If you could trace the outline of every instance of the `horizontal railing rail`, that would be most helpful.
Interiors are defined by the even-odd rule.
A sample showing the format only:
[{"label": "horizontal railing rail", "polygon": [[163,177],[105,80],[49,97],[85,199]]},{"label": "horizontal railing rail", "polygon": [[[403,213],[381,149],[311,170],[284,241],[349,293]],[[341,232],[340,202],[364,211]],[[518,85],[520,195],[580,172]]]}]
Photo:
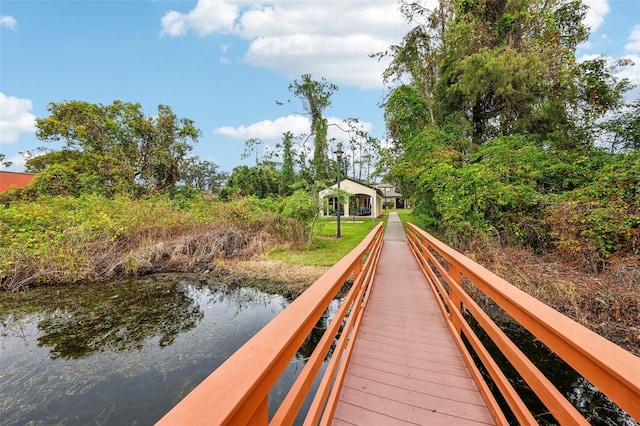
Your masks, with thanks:
[{"label": "horizontal railing rail", "polygon": [[506,422],[502,410],[492,395],[488,384],[484,379],[467,345],[470,345],[520,424],[537,424],[536,419],[467,320],[466,316],[470,314],[557,421],[561,424],[590,424],[584,417],[500,328],[461,286],[463,277],[539,340],[584,378],[596,387],[636,421],[640,421],[640,359],[634,355],[551,308],[441,242],[426,232],[409,223],[407,229],[409,244],[438,301],[447,325],[494,417],[498,423]]},{"label": "horizontal railing rail", "polygon": [[332,417],[338,394],[350,356],[353,339],[359,326],[373,280],[383,241],[383,226],[379,223],[357,247],[335,265],[229,358],[162,418],[157,424],[162,425],[188,424],[192,425],[269,424],[268,401],[269,392],[323,314],[350,278],[354,280],[348,292],[310,357],[272,419],[271,424],[293,424],[332,346],[333,351],[306,415],[306,423],[325,422]]}]

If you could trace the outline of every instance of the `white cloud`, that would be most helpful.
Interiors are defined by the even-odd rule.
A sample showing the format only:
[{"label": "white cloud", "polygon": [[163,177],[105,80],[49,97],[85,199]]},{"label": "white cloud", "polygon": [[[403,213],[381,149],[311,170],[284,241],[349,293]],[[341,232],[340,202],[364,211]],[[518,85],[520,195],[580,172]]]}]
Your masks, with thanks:
[{"label": "white cloud", "polygon": [[626,52],[635,53],[640,53],[640,24],[637,24],[633,29],[631,33],[628,38],[629,42],[624,47]]},{"label": "white cloud", "polygon": [[0,91],[0,144],[9,144],[17,142],[20,133],[31,133],[35,132],[35,116],[29,112],[33,108],[31,99],[23,99],[11,96],[7,96]]},{"label": "white cloud", "polygon": [[0,15],[0,27],[5,27],[11,29],[15,31],[17,28],[17,23],[16,19],[11,16],[4,15]]},{"label": "white cloud", "polygon": [[276,3],[268,7],[253,8],[244,12],[240,18],[236,31],[247,39],[265,36],[276,36],[300,34],[306,34],[344,36],[360,33],[374,35],[380,38],[391,38],[395,40],[405,34],[403,26],[404,21],[398,9],[398,3],[394,0],[385,1],[329,2],[323,1],[284,2]]},{"label": "white cloud", "polygon": [[386,62],[379,62],[369,57],[369,53],[385,50],[390,44],[364,34],[350,35],[343,37],[297,34],[286,36],[258,38],[252,42],[244,60],[252,64],[275,70],[290,77],[296,77],[309,72],[314,76],[323,77],[332,82],[368,88],[381,86],[381,76],[387,66]]},{"label": "white cloud", "polygon": [[161,18],[161,22],[163,29],[160,35],[166,35],[175,36],[182,35],[186,34],[185,21],[185,15],[175,11],[170,11]]},{"label": "white cloud", "polygon": [[[222,127],[214,130],[214,133],[224,135],[235,139],[246,140],[254,138],[258,138],[265,140],[278,141],[282,139],[282,134],[290,130],[294,135],[309,134],[311,122],[307,117],[297,114],[293,114],[272,120],[265,120],[245,126],[233,127]],[[335,117],[328,117],[327,120],[329,125],[328,132],[328,139],[334,138],[345,142],[349,136],[346,132],[347,126],[342,119]],[[371,123],[367,122],[360,122],[358,128],[364,131],[369,131],[372,127]]]},{"label": "white cloud", "polygon": [[214,130],[214,133],[225,135],[235,139],[241,139],[245,140],[253,138],[258,138],[268,140],[276,140],[281,138],[283,133],[287,131],[297,134],[308,132],[310,127],[310,121],[305,117],[301,115],[290,115],[273,120],[264,120],[247,126],[231,127],[222,127]]},{"label": "white cloud", "polygon": [[382,86],[381,75],[388,62],[379,62],[369,57],[370,54],[385,50],[391,45],[399,43],[407,30],[395,0],[331,2],[323,1],[275,1],[268,4],[257,1],[240,3],[227,0],[199,0],[195,8],[188,13],[168,12],[162,19],[162,34],[177,36],[193,31],[201,36],[217,33],[233,34],[248,41],[250,46],[243,59],[246,63],[274,70],[291,78],[308,72],[316,78],[324,78],[338,85],[346,84],[369,88]]},{"label": "white cloud", "polygon": [[608,4],[608,0],[583,0],[583,3],[589,8],[585,17],[584,22],[592,31],[596,31],[600,27],[604,21],[605,16],[609,13],[610,9]]},{"label": "white cloud", "polygon": [[173,36],[184,35],[189,30],[194,30],[201,36],[207,35],[216,32],[229,32],[233,29],[235,21],[239,15],[239,4],[223,0],[199,0],[195,8],[186,14],[175,11],[170,11],[161,18],[161,22],[163,29],[161,34]]},{"label": "white cloud", "polygon": [[8,162],[12,164],[8,167],[0,166],[2,169],[10,171],[24,171],[27,160],[24,155],[20,154],[15,155],[4,159],[3,162]]}]

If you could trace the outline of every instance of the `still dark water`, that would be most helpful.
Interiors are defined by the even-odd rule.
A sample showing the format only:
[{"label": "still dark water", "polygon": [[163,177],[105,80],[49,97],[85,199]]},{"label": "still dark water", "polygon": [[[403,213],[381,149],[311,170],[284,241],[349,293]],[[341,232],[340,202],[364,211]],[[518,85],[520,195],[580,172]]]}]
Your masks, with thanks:
[{"label": "still dark water", "polygon": [[[160,275],[130,282],[34,289],[24,293],[0,293],[0,425],[47,424],[95,424],[152,425],[245,342],[289,304],[282,296],[266,294],[252,288],[232,287],[193,275]],[[270,403],[277,404],[304,365],[306,344],[292,361],[270,397]]]},{"label": "still dark water", "polygon": [[[127,282],[73,286],[40,288],[21,293],[0,292],[0,425],[150,425],[158,420],[250,338],[290,303],[283,297],[264,293],[249,287],[228,286],[199,275],[189,274],[165,274]],[[524,330],[514,326],[505,326],[504,330],[572,403],[595,425],[639,425],[633,419],[613,405],[609,400]],[[335,300],[290,363],[269,396],[270,409],[273,413],[302,368],[340,303]],[[516,372],[500,359],[501,355],[489,347],[541,424],[556,424]],[[300,412],[306,413],[308,401]]]}]

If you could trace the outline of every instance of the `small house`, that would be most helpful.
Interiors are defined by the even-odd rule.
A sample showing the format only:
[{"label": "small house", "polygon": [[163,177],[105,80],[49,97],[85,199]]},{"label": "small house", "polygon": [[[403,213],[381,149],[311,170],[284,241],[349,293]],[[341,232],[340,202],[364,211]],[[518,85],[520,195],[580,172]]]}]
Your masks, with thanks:
[{"label": "small house", "polygon": [[[377,217],[382,214],[383,200],[383,193],[375,187],[347,178],[340,181],[340,190],[349,194],[348,199],[341,200],[341,216],[347,216]],[[335,194],[338,185],[337,183],[319,193],[319,197],[327,202],[324,202],[323,215],[336,215],[338,208],[338,200]]]}]

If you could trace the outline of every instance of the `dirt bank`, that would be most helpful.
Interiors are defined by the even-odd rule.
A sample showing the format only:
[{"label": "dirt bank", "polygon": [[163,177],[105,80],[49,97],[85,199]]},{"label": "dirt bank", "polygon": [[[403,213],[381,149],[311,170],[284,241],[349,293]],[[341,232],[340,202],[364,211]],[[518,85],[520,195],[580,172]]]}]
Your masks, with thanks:
[{"label": "dirt bank", "polygon": [[214,274],[226,282],[244,284],[248,283],[264,290],[281,294],[291,299],[296,298],[330,268],[327,267],[296,265],[265,259],[235,259],[233,260],[217,260],[207,267],[195,271]]},{"label": "dirt bank", "polygon": [[628,256],[613,259],[597,273],[586,273],[579,266],[561,262],[551,254],[540,256],[522,247],[503,247],[496,249],[489,246],[482,246],[466,252],[468,256],[519,288],[593,331],[635,354],[640,356],[640,256]]}]

